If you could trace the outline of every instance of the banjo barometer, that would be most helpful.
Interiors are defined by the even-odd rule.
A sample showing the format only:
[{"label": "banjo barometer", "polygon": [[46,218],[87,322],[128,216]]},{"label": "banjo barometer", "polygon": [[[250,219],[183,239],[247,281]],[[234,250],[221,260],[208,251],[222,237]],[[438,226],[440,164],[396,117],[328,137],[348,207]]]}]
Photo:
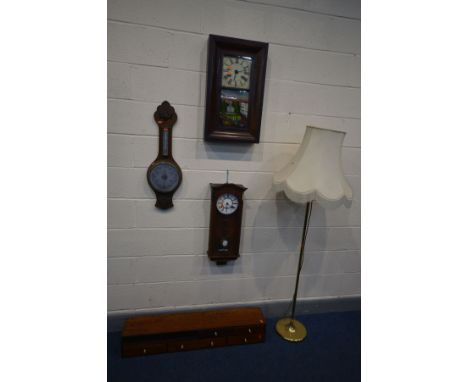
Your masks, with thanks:
[{"label": "banjo barometer", "polygon": [[174,206],[172,201],[173,195],[180,185],[182,180],[182,172],[179,166],[175,161],[172,155],[172,129],[177,120],[177,115],[173,107],[165,100],[157,109],[154,115],[154,118],[159,128],[159,150],[157,158],[152,162],[147,171],[147,179],[150,186],[156,194],[156,207],[162,209],[168,209]]}]

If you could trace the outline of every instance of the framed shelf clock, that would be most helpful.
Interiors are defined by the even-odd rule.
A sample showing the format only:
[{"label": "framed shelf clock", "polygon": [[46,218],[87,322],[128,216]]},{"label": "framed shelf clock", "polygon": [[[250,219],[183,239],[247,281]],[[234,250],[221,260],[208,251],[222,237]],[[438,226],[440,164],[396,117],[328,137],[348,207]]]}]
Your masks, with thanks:
[{"label": "framed shelf clock", "polygon": [[205,141],[226,141],[258,143],[260,134],[268,47],[268,43],[219,36],[210,34],[208,44],[207,77],[205,123]]}]

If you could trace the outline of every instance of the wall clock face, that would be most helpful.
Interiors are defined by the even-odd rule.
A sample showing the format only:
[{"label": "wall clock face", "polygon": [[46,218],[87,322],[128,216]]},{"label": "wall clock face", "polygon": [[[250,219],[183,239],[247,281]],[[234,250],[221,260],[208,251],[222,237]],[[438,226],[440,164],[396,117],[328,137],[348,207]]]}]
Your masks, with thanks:
[{"label": "wall clock face", "polygon": [[228,56],[224,56],[223,59],[222,82],[222,86],[226,88],[249,89],[250,83],[250,73],[252,61],[251,57]]},{"label": "wall clock face", "polygon": [[212,141],[232,141],[258,143],[259,139],[267,58],[268,44],[260,42],[210,35],[209,39],[205,122],[205,140]]},{"label": "wall clock face", "polygon": [[177,168],[172,164],[167,162],[162,162],[153,167],[149,173],[149,177],[151,184],[155,190],[162,192],[169,192],[175,190],[179,183],[180,179],[179,172]]},{"label": "wall clock face", "polygon": [[225,215],[229,215],[235,212],[239,206],[239,202],[237,197],[231,194],[227,193],[218,197],[216,204],[217,210],[221,213]]}]

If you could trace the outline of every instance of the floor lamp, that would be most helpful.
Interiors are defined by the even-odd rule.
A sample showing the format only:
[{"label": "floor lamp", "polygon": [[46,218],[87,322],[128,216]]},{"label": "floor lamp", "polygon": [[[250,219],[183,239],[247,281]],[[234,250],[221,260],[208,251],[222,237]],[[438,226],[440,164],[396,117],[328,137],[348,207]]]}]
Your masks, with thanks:
[{"label": "floor lamp", "polygon": [[287,198],[296,203],[305,204],[306,208],[301,244],[291,311],[290,315],[279,320],[276,325],[276,331],[283,339],[294,342],[302,341],[307,336],[307,331],[304,325],[295,319],[295,314],[300,275],[303,263],[305,247],[313,202],[316,201],[325,208],[338,205],[345,199],[352,200],[352,190],[344,175],[342,168],[341,153],[342,144],[346,133],[344,132],[307,126],[302,142],[296,154],[285,167],[274,175],[273,182],[274,189],[279,192],[283,191]]}]

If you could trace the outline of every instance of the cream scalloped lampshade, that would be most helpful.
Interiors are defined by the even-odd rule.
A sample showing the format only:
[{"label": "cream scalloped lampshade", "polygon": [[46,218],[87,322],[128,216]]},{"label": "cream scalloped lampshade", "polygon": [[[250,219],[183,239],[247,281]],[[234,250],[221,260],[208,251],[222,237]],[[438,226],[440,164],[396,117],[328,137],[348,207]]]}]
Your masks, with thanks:
[{"label": "cream scalloped lampshade", "polygon": [[287,197],[294,202],[303,204],[313,200],[329,202],[337,202],[344,198],[350,200],[352,199],[352,190],[344,175],[342,167],[341,150],[343,141],[346,133],[344,132],[307,126],[302,142],[297,152],[288,164],[273,176],[273,186],[276,191],[284,191]]}]

